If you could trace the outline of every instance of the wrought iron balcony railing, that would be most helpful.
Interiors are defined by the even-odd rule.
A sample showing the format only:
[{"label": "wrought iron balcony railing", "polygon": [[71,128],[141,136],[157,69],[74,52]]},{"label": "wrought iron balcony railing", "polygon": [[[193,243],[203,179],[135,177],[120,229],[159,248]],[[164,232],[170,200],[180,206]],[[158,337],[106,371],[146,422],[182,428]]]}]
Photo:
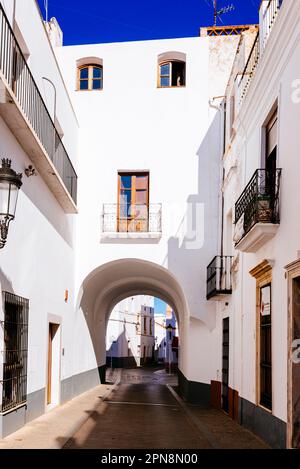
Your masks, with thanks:
[{"label": "wrought iron balcony railing", "polygon": [[232,292],[232,268],[233,256],[216,256],[211,263],[207,268],[207,301],[217,296],[222,295],[230,295]]},{"label": "wrought iron balcony railing", "polygon": [[279,197],[280,193],[281,169],[272,170],[258,169],[256,171],[235,205],[235,224],[241,223],[242,229],[240,235],[241,240],[256,224],[260,223],[279,224],[280,222]]},{"label": "wrought iron balcony railing", "polygon": [[263,0],[261,7],[262,11],[261,26],[261,38],[262,40],[261,44],[264,49],[269,38],[271,31],[273,27],[279,11],[284,0]]},{"label": "wrought iron balcony railing", "polygon": [[102,233],[162,233],[162,204],[152,204],[148,205],[140,204],[103,204],[102,221]]},{"label": "wrought iron balcony railing", "polygon": [[52,162],[70,195],[76,204],[77,194],[77,176],[66,150],[59,135],[30,70],[5,13],[1,3],[0,4],[0,71],[7,85],[14,95],[22,112],[29,122],[37,138]]},{"label": "wrought iron balcony railing", "polygon": [[246,95],[252,79],[256,70],[259,61],[260,51],[260,37],[258,32],[254,42],[249,56],[242,74],[241,79],[239,83],[239,88],[240,104]]},{"label": "wrought iron balcony railing", "polygon": [[240,105],[247,94],[250,84],[255,73],[261,56],[265,48],[281,7],[283,0],[262,0],[261,7],[262,11],[260,25],[260,32],[258,32],[248,58],[239,83],[239,91]]}]

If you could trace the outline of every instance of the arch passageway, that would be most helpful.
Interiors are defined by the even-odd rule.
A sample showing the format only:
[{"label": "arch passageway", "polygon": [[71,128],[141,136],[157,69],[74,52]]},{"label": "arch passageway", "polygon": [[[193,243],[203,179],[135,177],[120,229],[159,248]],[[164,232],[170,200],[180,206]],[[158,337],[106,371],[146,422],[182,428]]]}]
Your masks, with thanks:
[{"label": "arch passageway", "polygon": [[91,355],[93,352],[97,367],[103,367],[106,362],[106,334],[107,322],[114,307],[121,301],[131,296],[140,295],[148,295],[159,298],[169,304],[174,311],[177,319],[181,343],[181,357],[185,354],[184,330],[189,316],[187,301],[184,293],[177,279],[165,268],[153,263],[137,259],[122,259],[102,265],[89,274],[82,284],[77,307],[85,321],[82,325],[82,333],[85,327],[89,328],[86,332],[91,336],[92,349],[86,348],[80,352],[78,359],[86,362],[92,359]]}]

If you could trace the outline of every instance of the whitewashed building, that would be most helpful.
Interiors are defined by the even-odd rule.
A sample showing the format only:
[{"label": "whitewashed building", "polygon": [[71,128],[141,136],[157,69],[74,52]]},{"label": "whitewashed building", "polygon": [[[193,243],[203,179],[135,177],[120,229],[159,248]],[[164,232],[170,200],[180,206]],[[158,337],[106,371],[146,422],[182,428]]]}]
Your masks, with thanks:
[{"label": "whitewashed building", "polygon": [[178,331],[176,317],[174,312],[170,306],[166,305],[166,310],[165,314],[161,313],[155,315],[155,327],[154,331],[155,339],[155,358],[158,363],[165,364],[167,368],[172,365],[169,367],[175,370],[177,368],[179,352],[179,348]]},{"label": "whitewashed building", "polygon": [[154,347],[155,343],[154,334],[154,298],[150,296],[135,296],[124,300],[117,305],[113,310],[108,321],[106,336],[106,348],[107,366],[114,367],[130,367],[141,366],[153,362],[154,358]]},{"label": "whitewashed building", "polygon": [[222,178],[220,196],[222,209],[220,215],[219,251],[208,269],[208,299],[217,303],[216,329],[213,333],[216,351],[211,392],[214,405],[223,407],[231,416],[266,440],[273,447],[299,447],[299,394],[299,268],[298,165],[299,129],[299,48],[300,18],[298,1],[262,1],[260,12],[260,25],[252,35],[242,36],[226,92],[225,102],[220,103],[220,113],[224,116],[225,132]]},{"label": "whitewashed building", "polygon": [[215,325],[214,306],[206,302],[206,266],[217,250],[220,162],[222,147],[220,136],[222,117],[214,106],[214,97],[224,95],[239,40],[239,35],[119,43],[55,47],[55,53],[79,121],[78,202],[76,249],[76,311],[73,326],[78,345],[74,353],[73,371],[88,387],[97,383],[106,361],[105,335],[108,318],[116,304],[128,297],[145,294],[160,298],[170,305],[177,317],[180,340],[180,386],[185,397],[192,401],[203,400],[209,404],[211,375],[210,363],[206,357],[213,350],[209,332]]},{"label": "whitewashed building", "polygon": [[[112,310],[123,300],[138,295],[158,297],[168,303],[176,315],[180,337],[179,390],[188,401],[221,407],[238,421],[260,435],[274,447],[299,447],[299,372],[298,341],[299,317],[298,156],[300,13],[295,0],[262,0],[259,26],[203,29],[200,37],[110,44],[62,46],[62,32],[54,19],[45,27],[35,0],[1,0],[0,16],[0,156],[6,159],[0,172],[1,202],[0,284],[3,300],[0,313],[0,436],[5,436],[46,411],[105,380],[107,327]],[[23,174],[15,218],[11,222],[6,240],[7,213],[7,174],[20,186],[19,172]],[[8,172],[10,164],[17,174]]]},{"label": "whitewashed building", "polygon": [[[7,241],[0,254],[0,286],[2,299],[0,310],[0,436],[5,436],[64,400],[61,384],[72,374],[74,298],[75,241],[74,236],[77,209],[76,198],[78,139],[78,121],[55,56],[42,21],[39,9],[34,1],[17,1],[3,0],[0,7],[0,157],[11,161],[11,169],[23,175],[17,206],[15,219],[10,223],[7,240],[4,231],[7,221],[7,186],[1,185],[1,247]],[[5,160],[1,173],[7,175],[10,162]]]},{"label": "whitewashed building", "polygon": [[162,313],[155,315],[155,359],[158,363],[163,364],[165,363],[166,355],[166,349],[167,345],[166,340],[166,315]]}]

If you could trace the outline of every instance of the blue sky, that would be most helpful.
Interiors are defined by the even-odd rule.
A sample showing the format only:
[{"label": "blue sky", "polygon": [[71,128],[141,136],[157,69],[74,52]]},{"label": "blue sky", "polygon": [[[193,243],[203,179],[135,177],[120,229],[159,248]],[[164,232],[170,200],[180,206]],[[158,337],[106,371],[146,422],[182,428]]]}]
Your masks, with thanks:
[{"label": "blue sky", "polygon": [[166,312],[166,303],[165,303],[161,300],[157,298],[155,298],[154,305],[155,314],[165,314]]},{"label": "blue sky", "polygon": [[[213,22],[213,0],[83,0],[48,0],[49,18],[56,16],[64,32],[64,45],[140,40],[198,36],[200,26],[211,26]],[[222,16],[223,24],[246,24],[258,22],[258,11],[260,0],[218,0],[218,8],[234,4],[235,10],[231,13]],[[45,17],[44,0],[38,0],[43,14]]]}]

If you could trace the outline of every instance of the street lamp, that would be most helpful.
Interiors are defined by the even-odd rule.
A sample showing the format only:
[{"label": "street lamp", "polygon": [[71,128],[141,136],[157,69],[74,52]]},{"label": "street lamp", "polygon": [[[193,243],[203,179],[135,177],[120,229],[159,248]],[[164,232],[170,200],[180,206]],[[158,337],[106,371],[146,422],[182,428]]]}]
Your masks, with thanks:
[{"label": "street lamp", "polygon": [[2,159],[2,166],[0,169],[0,249],[4,248],[7,240],[8,231],[10,222],[15,218],[16,208],[19,190],[22,185],[22,175],[15,172],[11,167],[11,159]]}]

